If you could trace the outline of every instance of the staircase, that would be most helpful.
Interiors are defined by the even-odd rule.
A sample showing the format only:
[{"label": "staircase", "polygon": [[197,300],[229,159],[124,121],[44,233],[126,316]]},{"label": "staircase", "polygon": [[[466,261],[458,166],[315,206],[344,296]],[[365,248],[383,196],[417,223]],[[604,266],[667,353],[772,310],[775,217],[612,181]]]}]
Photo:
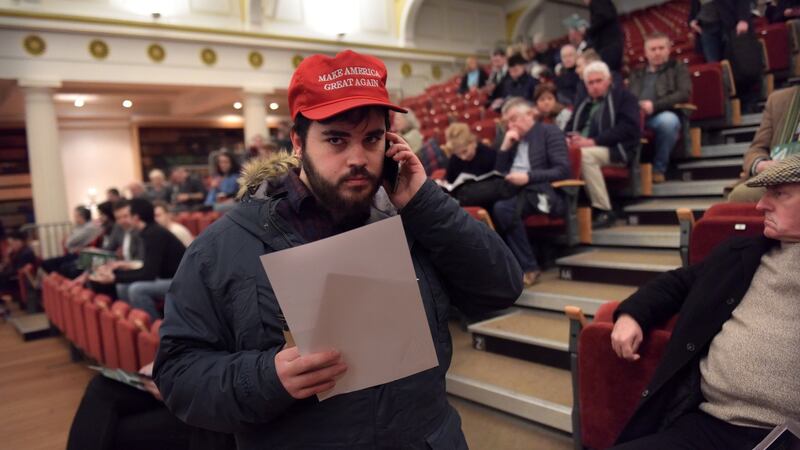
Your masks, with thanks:
[{"label": "staircase", "polygon": [[680,232],[675,212],[676,208],[689,208],[699,218],[712,204],[722,201],[723,189],[736,181],[741,170],[742,157],[750,143],[737,140],[750,138],[761,117],[745,116],[742,125],[732,129],[711,130],[708,134],[710,143],[703,146],[699,157],[674,158],[665,183],[653,185],[653,196],[634,199],[616,199],[622,218],[611,228],[593,231],[590,244],[571,249],[555,261],[555,267],[544,273],[537,284],[525,290],[512,309],[497,317],[469,325],[466,331],[456,326],[451,327],[454,349],[453,363],[447,376],[448,393],[568,433],[572,432],[571,416],[573,397],[568,348],[569,322],[563,312],[566,305],[578,306],[591,317],[600,305],[611,300],[623,301],[642,284],[664,272],[680,267]]}]

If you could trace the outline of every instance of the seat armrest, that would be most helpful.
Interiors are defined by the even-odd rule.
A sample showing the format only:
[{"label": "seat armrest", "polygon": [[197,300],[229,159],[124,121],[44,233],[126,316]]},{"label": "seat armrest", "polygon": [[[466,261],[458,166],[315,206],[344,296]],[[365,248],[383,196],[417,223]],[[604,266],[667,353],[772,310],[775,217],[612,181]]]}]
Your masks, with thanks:
[{"label": "seat armrest", "polygon": [[581,187],[585,185],[585,183],[583,180],[569,179],[561,180],[551,182],[551,186],[554,188],[577,187]]},{"label": "seat armrest", "polygon": [[696,105],[689,103],[677,103],[673,105],[674,108],[689,111],[695,111],[698,109]]}]

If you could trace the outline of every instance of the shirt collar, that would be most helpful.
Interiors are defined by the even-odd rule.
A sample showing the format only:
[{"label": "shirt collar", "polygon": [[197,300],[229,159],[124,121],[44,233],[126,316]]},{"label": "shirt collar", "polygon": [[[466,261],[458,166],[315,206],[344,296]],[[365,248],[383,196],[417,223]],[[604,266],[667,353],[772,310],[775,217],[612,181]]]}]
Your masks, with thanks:
[{"label": "shirt collar", "polygon": [[298,174],[294,170],[290,170],[287,175],[285,184],[287,192],[287,199],[295,213],[299,213],[304,203],[309,199],[313,204],[314,200],[313,194],[310,190],[300,179]]}]

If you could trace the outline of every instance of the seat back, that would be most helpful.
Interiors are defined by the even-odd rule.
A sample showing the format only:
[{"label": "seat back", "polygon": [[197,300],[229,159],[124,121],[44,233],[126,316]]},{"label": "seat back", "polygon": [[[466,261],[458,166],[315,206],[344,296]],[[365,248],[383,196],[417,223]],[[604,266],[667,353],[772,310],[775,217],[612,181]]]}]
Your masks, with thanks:
[{"label": "seat back", "polygon": [[103,344],[101,331],[100,318],[101,311],[106,310],[111,306],[111,299],[105,295],[97,295],[90,301],[83,303],[83,313],[86,329],[86,353],[100,363],[105,365],[105,360],[103,352]]},{"label": "seat back", "polygon": [[77,294],[72,296],[70,305],[72,310],[72,314],[74,325],[74,337],[73,344],[78,348],[86,352],[88,345],[84,309],[84,305],[91,302],[94,296],[94,292],[88,289],[82,289]]},{"label": "seat back", "polygon": [[757,30],[758,37],[764,40],[767,56],[767,71],[770,72],[784,71],[789,69],[791,56],[789,32],[786,23],[776,23],[774,24],[765,26]]},{"label": "seat back", "polygon": [[691,234],[689,248],[689,264],[695,264],[703,260],[718,245],[724,241],[736,236],[757,236],[763,234],[764,226],[764,218],[757,216],[713,216],[708,218],[704,217],[695,224]]},{"label": "seat back", "polygon": [[116,301],[106,310],[101,311],[100,316],[100,322],[102,342],[105,362],[105,366],[114,369],[120,367],[119,349],[117,337],[116,326],[117,321],[125,319],[130,309],[129,305],[122,301]]},{"label": "seat back", "polygon": [[481,142],[486,142],[488,141],[490,145],[494,142],[496,136],[497,130],[497,124],[495,119],[491,118],[487,118],[474,123],[471,127],[472,130]]},{"label": "seat back", "polygon": [[148,332],[150,327],[150,315],[145,311],[132,308],[125,319],[117,320],[116,324],[117,342],[119,354],[119,366],[124,370],[134,372],[138,371],[142,367],[139,365],[138,342],[138,336],[140,332]]},{"label": "seat back", "polygon": [[716,203],[704,212],[703,218],[707,218],[719,216],[735,216],[739,217],[746,216],[758,217],[763,218],[764,213],[756,209],[756,203]]},{"label": "seat back", "polygon": [[138,335],[138,340],[139,366],[141,367],[154,361],[158,346],[159,340],[159,330],[162,322],[160,318],[152,324],[149,331],[140,331]]},{"label": "seat back", "polygon": [[727,98],[725,90],[722,69],[719,63],[707,63],[693,66],[689,68],[692,84],[692,90],[691,103],[697,106],[697,110],[690,115],[691,120],[702,120],[725,119],[726,115],[726,109],[725,105]]},{"label": "seat back", "polygon": [[62,299],[61,309],[63,314],[64,322],[64,333],[71,342],[75,343],[77,330],[76,325],[76,320],[73,307],[73,298],[80,295],[82,288],[79,286],[69,286],[63,296]]}]

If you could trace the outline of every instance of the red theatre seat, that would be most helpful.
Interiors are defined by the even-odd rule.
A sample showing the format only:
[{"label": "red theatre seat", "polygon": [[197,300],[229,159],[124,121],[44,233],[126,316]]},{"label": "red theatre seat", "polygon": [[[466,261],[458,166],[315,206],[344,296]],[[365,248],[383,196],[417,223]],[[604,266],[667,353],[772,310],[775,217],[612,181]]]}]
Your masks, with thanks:
[{"label": "red theatre seat", "polygon": [[473,131],[476,135],[480,141],[488,141],[490,144],[494,142],[496,134],[496,128],[497,124],[495,119],[490,118],[488,119],[484,119],[478,122],[474,123],[471,127]]},{"label": "red theatre seat", "polygon": [[128,371],[135,372],[140,370],[138,350],[138,337],[139,333],[149,331],[150,323],[150,317],[148,313],[142,310],[136,309],[131,309],[126,318],[116,321],[117,342],[119,353],[119,364],[122,369]]},{"label": "red theatre seat", "polygon": [[142,331],[138,334],[137,343],[139,358],[139,366],[142,367],[154,361],[159,341],[159,332],[162,320],[158,319],[152,325],[148,331]]},{"label": "red theatre seat", "polygon": [[61,306],[61,310],[63,314],[64,322],[64,332],[66,336],[72,343],[76,343],[77,336],[76,338],[77,331],[75,314],[72,305],[73,301],[73,297],[79,296],[82,289],[80,286],[68,286],[63,290]]},{"label": "red theatre seat", "polygon": [[719,63],[707,63],[689,67],[692,83],[692,90],[691,103],[697,106],[697,110],[692,113],[690,119],[694,121],[703,120],[726,119],[726,106],[727,96],[725,90],[722,69]]},{"label": "red theatre seat", "polygon": [[767,54],[767,70],[770,72],[784,71],[789,69],[790,65],[791,53],[788,29],[786,23],[778,23],[770,25],[764,26],[757,31],[759,37],[764,40]]},{"label": "red theatre seat", "polygon": [[78,348],[86,352],[88,346],[84,309],[84,305],[93,301],[94,296],[94,292],[88,289],[82,289],[72,296],[70,306],[72,310],[72,314],[74,325],[74,335],[73,344]]},{"label": "red theatre seat", "polygon": [[118,300],[114,302],[108,310],[101,311],[100,316],[101,333],[105,362],[105,366],[114,369],[120,367],[120,362],[119,351],[116,328],[116,322],[119,320],[124,320],[127,316],[130,310],[130,306],[126,303]]},{"label": "red theatre seat", "polygon": [[612,349],[610,337],[613,329],[613,312],[618,306],[620,302],[609,302],[600,307],[593,322],[582,329],[577,340],[577,380],[579,388],[577,397],[579,406],[573,413],[578,412],[580,421],[579,432],[573,431],[584,447],[594,449],[605,449],[611,447],[624,426],[632,415],[662,356],[670,337],[674,319],[667,324],[650,331],[639,348],[640,360],[631,362],[620,359]]},{"label": "red theatre seat", "polygon": [[105,359],[103,351],[103,345],[100,321],[100,315],[102,311],[107,311],[111,305],[111,298],[105,295],[96,295],[92,301],[88,301],[83,304],[83,312],[86,329],[86,345],[87,343],[86,353],[101,364],[105,364]]}]

